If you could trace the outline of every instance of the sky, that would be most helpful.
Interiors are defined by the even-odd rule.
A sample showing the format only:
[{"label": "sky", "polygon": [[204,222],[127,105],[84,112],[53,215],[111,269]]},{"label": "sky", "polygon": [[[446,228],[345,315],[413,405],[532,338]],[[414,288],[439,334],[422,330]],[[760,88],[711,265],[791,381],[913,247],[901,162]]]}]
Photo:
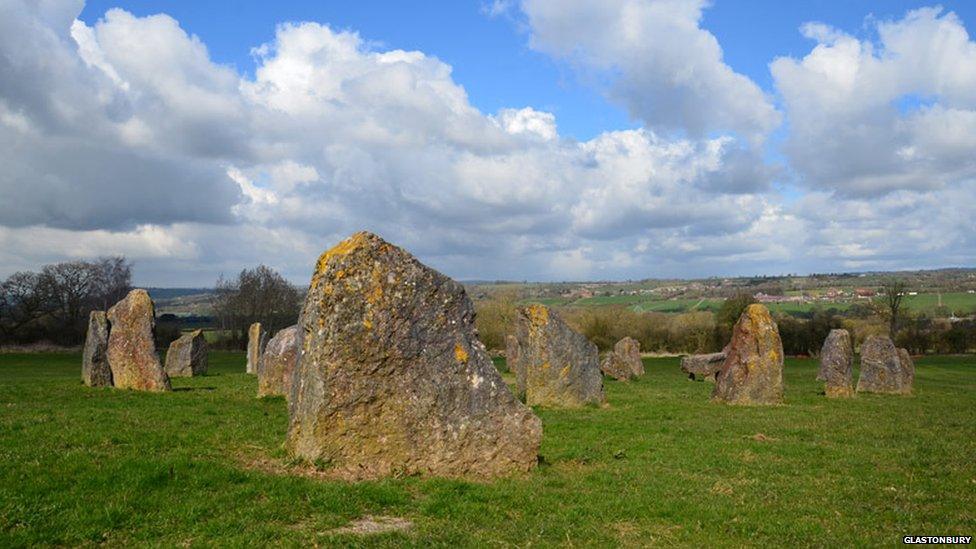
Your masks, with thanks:
[{"label": "sky", "polygon": [[304,285],[319,254],[356,230],[372,230],[455,279],[606,280],[933,268],[976,264],[976,53],[976,4],[964,1],[935,4],[908,1],[494,0],[463,2],[256,2],[0,0],[0,277],[57,261],[123,253],[134,262],[135,283],[152,286],[211,286],[216,278],[263,262]]}]

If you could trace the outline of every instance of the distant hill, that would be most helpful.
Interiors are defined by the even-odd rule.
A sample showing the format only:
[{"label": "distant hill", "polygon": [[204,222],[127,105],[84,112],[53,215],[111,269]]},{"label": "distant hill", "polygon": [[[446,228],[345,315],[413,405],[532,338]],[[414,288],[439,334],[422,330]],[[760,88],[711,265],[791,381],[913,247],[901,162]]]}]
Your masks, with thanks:
[{"label": "distant hill", "polygon": [[149,287],[145,288],[150,295],[154,301],[167,300],[186,296],[206,294],[210,294],[214,292],[214,288],[165,288]]}]

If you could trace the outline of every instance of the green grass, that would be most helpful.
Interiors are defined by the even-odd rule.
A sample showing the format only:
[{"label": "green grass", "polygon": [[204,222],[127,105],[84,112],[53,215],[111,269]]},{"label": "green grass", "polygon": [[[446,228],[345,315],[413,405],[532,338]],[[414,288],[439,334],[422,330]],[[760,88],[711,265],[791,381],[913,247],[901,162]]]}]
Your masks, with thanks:
[{"label": "green grass", "polygon": [[[544,423],[543,465],[528,475],[485,483],[440,479],[405,478],[355,484],[268,472],[250,465],[258,458],[288,464],[281,448],[287,421],[283,399],[255,399],[256,379],[243,374],[244,354],[212,353],[209,377],[173,380],[176,391],[164,395],[85,387],[79,383],[78,354],[0,354],[0,548],[30,545],[248,545],[500,546],[551,545],[597,546],[630,545],[737,546],[750,545],[898,545],[902,535],[973,535],[976,525],[976,358],[934,357],[918,360],[916,397],[859,396],[851,400],[827,400],[821,395],[814,361],[790,360],[786,367],[787,406],[741,409],[709,402],[710,384],[684,380],[674,359],[647,359],[648,375],[634,383],[606,382],[609,407],[567,411],[539,410]],[[416,524],[411,531],[364,538],[330,535],[330,531],[366,514],[405,517]]]},{"label": "green grass", "polygon": [[[963,314],[970,314],[976,311],[976,294],[971,294],[964,292],[955,292],[953,293],[943,293],[941,297],[942,305],[947,308],[950,312],[955,312]],[[928,293],[904,297],[905,306],[914,311],[919,312],[925,312],[932,314],[936,312],[939,304],[939,294]]]}]

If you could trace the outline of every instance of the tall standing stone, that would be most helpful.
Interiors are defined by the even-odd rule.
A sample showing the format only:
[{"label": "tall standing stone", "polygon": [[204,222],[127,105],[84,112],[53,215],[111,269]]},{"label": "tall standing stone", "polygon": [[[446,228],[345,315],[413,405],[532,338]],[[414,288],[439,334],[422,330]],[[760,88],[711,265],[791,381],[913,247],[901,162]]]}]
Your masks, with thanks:
[{"label": "tall standing stone", "polygon": [[246,363],[246,373],[251,374],[257,374],[258,366],[267,343],[267,334],[259,321],[251,324],[248,331],[248,339]]},{"label": "tall standing stone", "polygon": [[506,347],[506,367],[510,372],[515,373],[517,368],[519,351],[519,345],[518,340],[514,334],[508,334],[505,339]]},{"label": "tall standing stone", "polygon": [[833,329],[829,333],[822,348],[820,356],[820,372],[817,379],[825,382],[825,393],[827,397],[838,398],[853,396],[852,370],[853,360],[853,348],[849,332],[844,329]]},{"label": "tall standing stone", "polygon": [[915,375],[915,367],[912,358],[907,349],[899,348],[898,351],[899,360],[902,371],[902,378],[903,388],[907,393],[911,393],[913,390]]},{"label": "tall standing stone", "polygon": [[171,343],[165,358],[165,372],[171,377],[188,377],[205,375],[208,369],[208,345],[202,330],[198,330],[185,334]]},{"label": "tall standing stone", "polygon": [[615,344],[614,349],[605,356],[601,366],[601,371],[605,374],[618,380],[625,381],[641,377],[645,373],[640,354],[640,345],[638,341],[630,337],[624,337]]},{"label": "tall standing stone", "polygon": [[516,334],[520,347],[517,375],[518,394],[524,395],[526,403],[531,406],[566,407],[577,407],[589,404],[601,404],[605,401],[599,364],[597,347],[582,335],[574,331],[553,311],[543,305],[530,305],[519,309],[516,324]]},{"label": "tall standing stone", "polygon": [[148,391],[171,391],[170,380],[163,368],[155,349],[154,334],[155,322],[153,301],[145,290],[136,289],[129,292],[127,296],[109,309],[107,316],[111,327],[107,354],[115,387]]},{"label": "tall standing stone", "polygon": [[268,343],[262,355],[257,374],[258,378],[258,397],[280,395],[290,398],[293,376],[299,353],[299,327],[295,325],[278,331]]},{"label": "tall standing stone", "polygon": [[891,394],[911,394],[912,386],[909,380],[914,374],[909,375],[903,367],[901,358],[898,351],[889,337],[882,335],[873,335],[867,337],[861,346],[860,373],[856,392]]},{"label": "tall standing stone", "polygon": [[751,304],[745,310],[735,325],[724,363],[721,370],[716,377],[716,384],[711,397],[715,400],[731,404],[750,405],[779,404],[783,402],[783,349],[777,326],[766,307],[760,304]]},{"label": "tall standing stone", "polygon": [[111,367],[108,362],[108,355],[109,325],[105,311],[91,311],[83,354],[82,379],[84,384],[93,387],[113,386]]},{"label": "tall standing stone", "polygon": [[476,335],[474,308],[462,285],[420,263],[407,252],[369,233],[359,232],[320,256],[299,321],[300,351],[289,410],[290,421],[285,448],[299,458],[327,461],[338,474],[355,478],[371,478],[397,474],[493,477],[534,468],[541,438],[541,421],[508,390]]}]

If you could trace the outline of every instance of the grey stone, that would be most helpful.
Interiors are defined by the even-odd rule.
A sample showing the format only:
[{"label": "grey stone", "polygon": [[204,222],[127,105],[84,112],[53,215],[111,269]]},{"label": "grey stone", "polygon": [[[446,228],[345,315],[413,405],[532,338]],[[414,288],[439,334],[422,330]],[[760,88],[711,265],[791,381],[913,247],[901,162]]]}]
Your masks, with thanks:
[{"label": "grey stone", "polygon": [[269,341],[261,358],[258,370],[258,397],[265,396],[280,395],[291,399],[292,382],[299,351],[299,327],[295,325],[278,331],[273,338]]},{"label": "grey stone", "polygon": [[84,384],[93,387],[113,386],[111,367],[108,362],[108,344],[110,328],[105,311],[91,311],[83,354],[82,379]]},{"label": "grey stone", "polygon": [[698,381],[705,380],[711,382],[715,381],[716,374],[720,371],[727,356],[727,351],[714,353],[693,355],[682,357],[680,365],[682,372],[688,374],[689,379]]},{"label": "grey stone", "polygon": [[766,405],[782,403],[784,394],[783,377],[784,352],[777,325],[764,305],[756,303],[748,306],[740,317],[733,329],[732,339],[728,347],[727,356],[721,369],[716,376],[716,381],[712,396],[713,400],[738,405]]},{"label": "grey stone", "polygon": [[171,391],[170,380],[163,368],[155,349],[154,334],[155,325],[154,304],[146,290],[134,289],[122,300],[109,309],[107,317],[111,327],[109,334],[108,361],[111,368],[114,387],[147,391]]},{"label": "grey stone", "polygon": [[853,348],[849,331],[842,329],[834,329],[829,332],[821,351],[820,362],[820,371],[817,379],[825,382],[825,395],[834,398],[848,397],[853,395],[852,371],[853,357]]},{"label": "grey stone", "polygon": [[251,324],[248,331],[248,341],[246,359],[246,373],[256,375],[261,358],[267,343],[267,334],[259,321]]},{"label": "grey stone", "polygon": [[562,407],[577,407],[589,404],[602,404],[605,400],[599,363],[597,347],[583,336],[573,330],[553,311],[543,305],[531,305],[519,308],[516,323],[516,333],[519,343],[519,358],[516,373],[518,395],[523,395],[527,404],[531,406]]},{"label": "grey stone", "polygon": [[285,449],[299,458],[329,462],[333,473],[350,478],[372,478],[398,474],[417,474],[457,477],[494,477],[535,468],[543,429],[539,418],[511,394],[476,335],[474,308],[462,285],[420,263],[412,255],[372,234],[361,231],[320,256],[299,321],[300,351],[289,410],[290,420]]},{"label": "grey stone", "polygon": [[171,343],[165,358],[165,372],[171,377],[189,377],[205,375],[208,369],[208,345],[202,330],[196,330],[182,336]]},{"label": "grey stone", "polygon": [[909,379],[914,377],[907,374],[903,365],[898,351],[889,337],[882,335],[873,335],[867,337],[861,346],[860,373],[856,389],[858,393],[909,394],[913,391]]},{"label": "grey stone", "polygon": [[645,373],[640,354],[640,345],[638,341],[629,337],[624,337],[616,343],[613,350],[606,354],[601,364],[601,370],[604,374],[621,381],[626,381],[639,378]]}]

